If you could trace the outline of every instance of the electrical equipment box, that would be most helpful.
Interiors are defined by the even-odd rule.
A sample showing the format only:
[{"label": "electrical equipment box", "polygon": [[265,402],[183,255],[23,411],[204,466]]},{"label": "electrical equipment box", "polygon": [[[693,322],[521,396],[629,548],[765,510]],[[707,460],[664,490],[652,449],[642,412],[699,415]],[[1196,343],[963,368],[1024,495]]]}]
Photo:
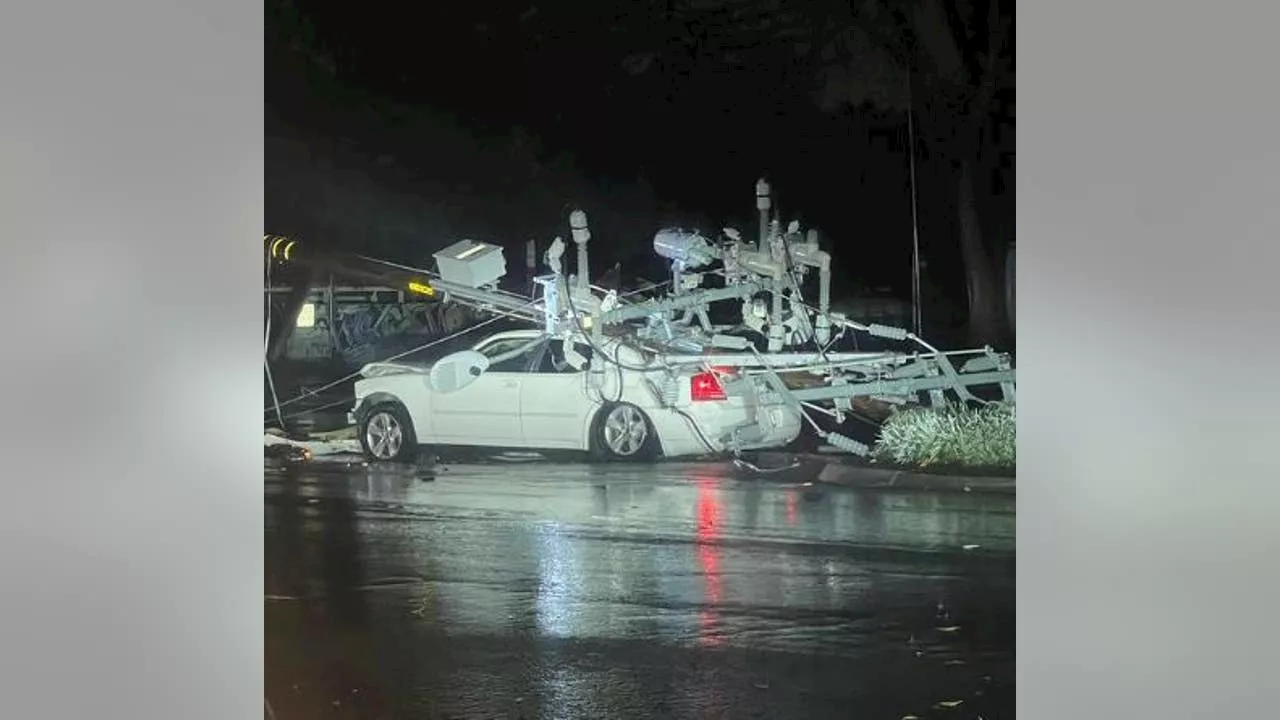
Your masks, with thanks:
[{"label": "electrical equipment box", "polygon": [[506,275],[506,265],[502,247],[487,243],[469,240],[462,240],[432,255],[437,261],[440,278],[446,282],[460,285],[470,288],[478,288],[495,283]]}]

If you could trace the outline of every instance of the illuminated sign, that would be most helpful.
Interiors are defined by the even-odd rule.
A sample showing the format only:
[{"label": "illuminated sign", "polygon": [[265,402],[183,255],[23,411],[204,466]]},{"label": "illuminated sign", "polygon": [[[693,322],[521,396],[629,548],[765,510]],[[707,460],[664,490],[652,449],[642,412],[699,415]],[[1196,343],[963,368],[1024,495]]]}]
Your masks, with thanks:
[{"label": "illuminated sign", "polygon": [[415,281],[408,282],[408,289],[413,292],[428,296],[434,296],[436,292],[435,288],[423,282]]},{"label": "illuminated sign", "polygon": [[296,320],[296,328],[312,328],[315,324],[316,307],[314,303],[306,303],[301,308]]}]

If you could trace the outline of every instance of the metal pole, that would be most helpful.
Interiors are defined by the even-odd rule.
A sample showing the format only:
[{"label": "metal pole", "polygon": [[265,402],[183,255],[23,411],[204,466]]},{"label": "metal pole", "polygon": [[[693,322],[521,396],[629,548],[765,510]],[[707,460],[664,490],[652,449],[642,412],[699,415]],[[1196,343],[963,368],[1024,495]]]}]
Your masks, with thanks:
[{"label": "metal pole", "polygon": [[908,109],[908,120],[910,163],[910,183],[913,239],[912,252],[912,297],[913,315],[912,320],[914,333],[919,336],[922,331],[921,290],[919,236],[917,201],[916,168],[916,157],[914,127],[913,97],[911,91],[911,73],[909,69],[907,78],[909,102]]},{"label": "metal pole", "polygon": [[336,324],[336,303],[335,280],[333,272],[329,273],[329,285],[327,291],[327,328],[330,344],[330,354],[337,347]]}]

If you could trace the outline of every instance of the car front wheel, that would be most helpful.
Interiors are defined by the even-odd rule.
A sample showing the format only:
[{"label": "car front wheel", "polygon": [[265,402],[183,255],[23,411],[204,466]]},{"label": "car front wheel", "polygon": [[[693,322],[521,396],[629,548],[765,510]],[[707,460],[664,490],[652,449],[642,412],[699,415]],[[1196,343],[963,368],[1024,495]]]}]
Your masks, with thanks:
[{"label": "car front wheel", "polygon": [[382,404],[371,409],[366,415],[359,428],[361,444],[367,458],[374,462],[412,462],[416,457],[418,447],[411,420],[403,407],[396,404]]}]

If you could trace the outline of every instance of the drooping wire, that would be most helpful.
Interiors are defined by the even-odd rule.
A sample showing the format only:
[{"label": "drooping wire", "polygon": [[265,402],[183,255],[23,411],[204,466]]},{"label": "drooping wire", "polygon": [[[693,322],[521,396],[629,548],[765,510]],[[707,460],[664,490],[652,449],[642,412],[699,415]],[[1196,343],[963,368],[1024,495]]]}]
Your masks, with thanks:
[{"label": "drooping wire", "polygon": [[[526,320],[520,316],[494,309],[489,309],[495,316],[444,337],[436,339],[422,345],[384,359],[380,362],[390,362],[400,359],[482,328],[506,317]],[[305,399],[318,396],[322,393],[360,376],[362,372],[358,370],[317,388],[306,391],[293,398],[279,403],[279,407],[289,406]],[[265,408],[264,413],[271,412],[272,408]],[[536,302],[530,302],[526,307],[536,304]]]}]

